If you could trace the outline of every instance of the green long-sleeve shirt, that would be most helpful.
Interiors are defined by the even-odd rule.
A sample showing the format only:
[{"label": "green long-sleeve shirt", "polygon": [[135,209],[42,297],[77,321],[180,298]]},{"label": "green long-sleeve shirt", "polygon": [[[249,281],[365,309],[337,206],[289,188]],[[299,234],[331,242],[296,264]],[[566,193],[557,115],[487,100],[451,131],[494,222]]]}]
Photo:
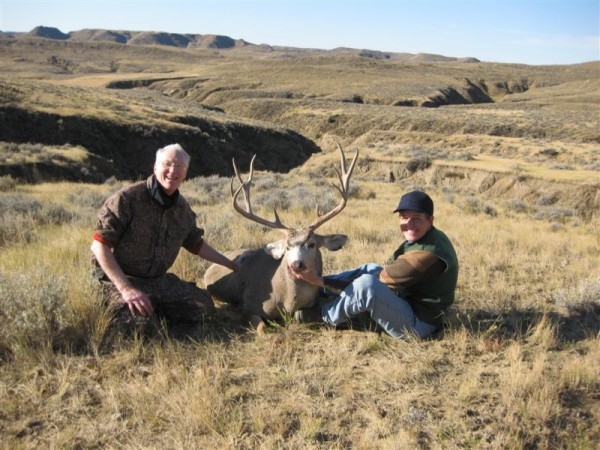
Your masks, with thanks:
[{"label": "green long-sleeve shirt", "polygon": [[420,240],[413,243],[407,241],[403,242],[393,255],[393,262],[385,266],[380,274],[380,279],[399,295],[410,303],[416,315],[423,321],[434,324],[439,324],[443,322],[444,312],[454,301],[458,276],[459,264],[453,245],[445,234],[433,226]]}]

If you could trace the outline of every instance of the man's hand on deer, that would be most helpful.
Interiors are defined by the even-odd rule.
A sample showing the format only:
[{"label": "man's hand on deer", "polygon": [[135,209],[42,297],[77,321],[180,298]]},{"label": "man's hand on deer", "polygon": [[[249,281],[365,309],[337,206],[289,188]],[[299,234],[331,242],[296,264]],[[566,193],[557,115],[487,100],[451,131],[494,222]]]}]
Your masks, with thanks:
[{"label": "man's hand on deer", "polygon": [[290,271],[295,278],[302,280],[316,286],[323,287],[324,285],[322,277],[318,275],[316,271],[312,270],[313,271],[296,271],[290,267]]}]

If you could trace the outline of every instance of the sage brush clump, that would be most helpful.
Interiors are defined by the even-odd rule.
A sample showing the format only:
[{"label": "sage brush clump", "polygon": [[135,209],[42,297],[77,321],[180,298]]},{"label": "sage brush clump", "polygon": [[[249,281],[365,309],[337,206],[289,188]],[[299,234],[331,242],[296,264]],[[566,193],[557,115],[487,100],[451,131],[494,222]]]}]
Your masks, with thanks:
[{"label": "sage brush clump", "polygon": [[0,275],[0,321],[4,324],[0,330],[0,340],[14,347],[23,344],[33,348],[43,347],[51,341],[56,333],[63,326],[65,313],[65,299],[68,286],[68,279],[41,270],[36,272],[5,274]]},{"label": "sage brush clump", "polygon": [[0,176],[0,192],[5,192],[9,191],[14,190],[17,184],[16,180],[14,180],[10,175],[6,175],[4,176]]},{"label": "sage brush clump", "polygon": [[568,291],[564,290],[555,292],[554,300],[558,305],[563,307],[570,311],[577,310],[588,307],[592,309],[597,309],[600,313],[600,276],[595,280],[582,282],[578,288]]},{"label": "sage brush clump", "polygon": [[19,244],[20,243],[29,243],[33,241],[35,237],[35,223],[34,216],[41,208],[41,203],[35,200],[27,199],[18,195],[13,195],[0,198],[0,247],[5,247]]},{"label": "sage brush clump", "polygon": [[16,245],[20,243],[31,243],[35,238],[35,231],[33,228],[33,221],[29,217],[17,215],[15,217],[8,214],[0,214],[0,248]]},{"label": "sage brush clump", "polygon": [[16,245],[20,243],[29,243],[34,241],[37,233],[38,226],[45,225],[62,225],[75,222],[80,219],[80,215],[62,205],[54,203],[42,203],[36,200],[26,198],[19,194],[0,197],[0,247]]},{"label": "sage brush clump", "polygon": [[219,204],[228,204],[230,196],[230,180],[216,175],[205,177],[196,177],[186,181],[185,188],[185,196],[192,207],[197,207]]},{"label": "sage brush clump", "polygon": [[553,299],[557,305],[565,309],[569,317],[574,318],[578,328],[577,333],[581,333],[599,337],[600,335],[600,276],[594,280],[582,282],[578,288],[569,290],[562,290],[555,292]]}]

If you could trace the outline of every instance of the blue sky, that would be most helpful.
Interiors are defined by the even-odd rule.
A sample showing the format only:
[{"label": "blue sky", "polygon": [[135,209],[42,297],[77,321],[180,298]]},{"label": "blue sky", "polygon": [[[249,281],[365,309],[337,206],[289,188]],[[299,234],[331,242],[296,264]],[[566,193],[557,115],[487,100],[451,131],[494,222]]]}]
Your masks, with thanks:
[{"label": "blue sky", "polygon": [[430,53],[459,57],[475,57],[483,61],[532,64],[572,64],[600,59],[600,0],[572,1],[372,1],[368,2],[354,1],[194,1],[90,1],[0,0],[0,31],[29,31],[39,25],[55,27],[65,33],[86,28],[139,31],[158,31],[199,34],[217,34],[245,40],[251,43],[326,49],[345,47],[393,52]]}]

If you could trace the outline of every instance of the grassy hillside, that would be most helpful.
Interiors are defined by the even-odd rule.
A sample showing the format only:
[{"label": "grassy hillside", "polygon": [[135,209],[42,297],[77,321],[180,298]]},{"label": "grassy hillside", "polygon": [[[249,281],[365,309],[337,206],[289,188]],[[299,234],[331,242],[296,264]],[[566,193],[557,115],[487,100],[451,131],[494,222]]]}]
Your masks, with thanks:
[{"label": "grassy hillside", "polygon": [[[134,46],[97,42],[69,42],[40,39],[1,40],[0,48],[7,63],[2,66],[3,87],[0,98],[3,105],[50,114],[50,125],[37,135],[47,134],[59,118],[80,117],[107,123],[121,135],[133,135],[129,141],[113,136],[104,126],[82,136],[48,136],[43,144],[78,144],[109,160],[133,147],[135,156],[154,142],[183,137],[197,157],[203,157],[202,147],[225,157],[213,170],[223,175],[231,155],[258,152],[266,146],[275,146],[263,159],[265,164],[297,138],[288,138],[281,131],[288,129],[324,148],[336,140],[347,146],[356,145],[400,153],[417,146],[432,159],[471,156],[472,166],[481,167],[490,157],[512,161],[523,168],[530,162],[554,167],[560,179],[570,170],[596,171],[597,148],[600,141],[598,106],[600,102],[599,62],[568,66],[535,66],[453,61],[443,62],[383,60],[342,53],[318,54],[283,49],[266,51],[252,47],[227,50],[183,49],[161,46]],[[303,142],[300,157],[295,150],[293,160],[301,163],[316,150]],[[258,147],[247,133],[237,133],[235,127],[255,128],[262,141]],[[117,165],[135,165],[135,161],[117,161]],[[268,169],[290,170],[279,163]],[[25,140],[26,133],[5,140]],[[15,130],[19,127],[11,122],[4,130]],[[112,153],[106,153],[111,141],[115,144]],[[4,121],[14,115],[6,112]]]},{"label": "grassy hillside", "polygon": [[[0,448],[425,449],[595,449],[600,438],[600,184],[599,63],[550,67],[471,62],[382,60],[350,54],[304,53],[286,49],[215,50],[1,38],[0,121],[0,133],[0,275]],[[347,208],[320,231],[347,233],[350,242],[340,251],[323,253],[326,274],[370,261],[385,263],[401,240],[393,210],[401,194],[412,188],[426,189],[436,202],[435,224],[454,240],[461,266],[457,296],[446,331],[430,340],[401,342],[361,325],[336,329],[298,324],[291,318],[270,325],[267,336],[258,336],[231,307],[219,303],[216,317],[191,330],[168,330],[153,340],[128,340],[109,332],[107,316],[89,276],[89,247],[97,210],[108,195],[132,180],[131,169],[147,175],[155,149],[167,138],[189,143],[197,168],[182,188],[206,231],[207,241],[220,250],[261,246],[280,237],[240,217],[229,204],[229,177],[200,170],[212,163],[227,175],[232,154],[244,168],[251,153],[263,151],[252,198],[258,214],[269,216],[276,207],[284,223],[302,225],[313,221],[316,202],[325,207],[335,200],[336,143],[361,151]],[[182,251],[172,271],[200,285],[207,265]]]}]

